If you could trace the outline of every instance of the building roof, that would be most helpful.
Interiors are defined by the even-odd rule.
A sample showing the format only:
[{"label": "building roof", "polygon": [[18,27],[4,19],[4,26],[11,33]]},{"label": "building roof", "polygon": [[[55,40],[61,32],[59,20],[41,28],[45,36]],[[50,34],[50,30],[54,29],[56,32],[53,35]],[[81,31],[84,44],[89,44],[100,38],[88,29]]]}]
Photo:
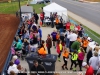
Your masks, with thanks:
[{"label": "building roof", "polygon": [[32,13],[33,11],[33,7],[32,6],[28,6],[24,5],[25,6],[21,6],[21,12],[24,13],[22,12],[28,13]]}]

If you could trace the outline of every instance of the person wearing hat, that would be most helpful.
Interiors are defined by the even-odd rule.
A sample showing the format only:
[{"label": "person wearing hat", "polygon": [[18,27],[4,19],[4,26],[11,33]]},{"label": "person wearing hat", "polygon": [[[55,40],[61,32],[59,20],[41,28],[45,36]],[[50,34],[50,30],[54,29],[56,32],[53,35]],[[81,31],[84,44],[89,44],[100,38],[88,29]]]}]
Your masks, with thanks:
[{"label": "person wearing hat", "polygon": [[85,61],[84,63],[83,61],[82,66],[87,69],[86,72],[86,74],[84,75],[94,75],[94,71],[91,65],[90,67]]},{"label": "person wearing hat", "polygon": [[99,67],[99,62],[98,53],[96,52],[94,52],[94,56],[90,58],[89,63],[89,65],[93,67],[94,71],[94,75],[96,75],[97,71]]}]

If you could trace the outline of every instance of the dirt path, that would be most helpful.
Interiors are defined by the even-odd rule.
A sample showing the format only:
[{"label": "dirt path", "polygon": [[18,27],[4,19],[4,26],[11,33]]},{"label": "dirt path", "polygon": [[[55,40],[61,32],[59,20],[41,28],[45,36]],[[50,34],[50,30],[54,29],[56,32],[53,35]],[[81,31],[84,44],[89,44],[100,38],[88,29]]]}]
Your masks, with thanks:
[{"label": "dirt path", "polygon": [[19,24],[19,19],[17,18],[15,17],[17,16],[11,15],[0,14],[0,73],[2,70],[4,65],[9,51],[13,40],[17,29]]}]

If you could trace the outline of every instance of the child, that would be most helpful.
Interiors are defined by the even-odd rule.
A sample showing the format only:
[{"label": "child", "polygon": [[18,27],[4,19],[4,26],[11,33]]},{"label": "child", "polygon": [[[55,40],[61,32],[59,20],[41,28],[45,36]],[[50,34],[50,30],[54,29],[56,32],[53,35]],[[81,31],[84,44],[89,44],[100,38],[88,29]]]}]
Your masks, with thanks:
[{"label": "child", "polygon": [[78,54],[78,62],[80,70],[81,72],[82,70],[82,63],[84,59],[85,55],[85,52],[83,48],[81,46],[80,51]]},{"label": "child", "polygon": [[[74,69],[72,70],[75,71],[76,71],[77,63],[76,62],[78,58],[78,55],[76,49],[75,51],[71,53],[71,65],[70,70]],[[74,63],[75,67],[73,69],[72,67]]]},{"label": "child", "polygon": [[60,58],[61,54],[63,48],[61,43],[60,40],[57,42],[57,47],[58,59],[59,63],[60,62]]},{"label": "child", "polygon": [[69,57],[69,53],[66,47],[63,52],[63,59],[64,63],[62,67],[63,71],[64,69],[64,68],[68,70],[67,66],[67,62]]}]

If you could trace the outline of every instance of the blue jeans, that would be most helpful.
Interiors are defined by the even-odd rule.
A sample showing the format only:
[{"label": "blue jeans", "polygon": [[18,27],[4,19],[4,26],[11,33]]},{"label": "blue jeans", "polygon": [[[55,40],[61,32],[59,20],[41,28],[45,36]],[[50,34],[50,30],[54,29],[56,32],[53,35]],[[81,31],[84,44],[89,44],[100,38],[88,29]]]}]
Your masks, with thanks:
[{"label": "blue jeans", "polygon": [[74,52],[74,48],[73,50],[71,47],[70,52]]},{"label": "blue jeans", "polygon": [[66,47],[69,48],[70,42],[70,40],[68,39],[66,39]]},{"label": "blue jeans", "polygon": [[60,30],[60,33],[63,32],[63,28],[58,29]]}]

